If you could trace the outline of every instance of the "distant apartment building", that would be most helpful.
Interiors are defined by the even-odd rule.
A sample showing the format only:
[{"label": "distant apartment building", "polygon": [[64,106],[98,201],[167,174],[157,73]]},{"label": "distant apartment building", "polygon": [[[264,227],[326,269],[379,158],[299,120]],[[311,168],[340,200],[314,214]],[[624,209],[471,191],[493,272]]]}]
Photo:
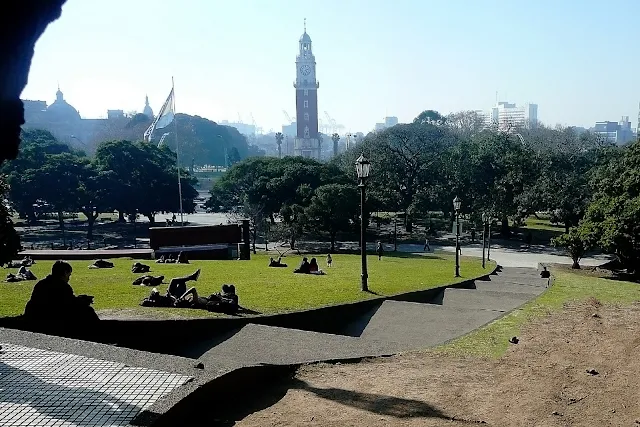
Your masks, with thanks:
[{"label": "distant apartment building", "polygon": [[631,123],[629,120],[629,116],[623,116],[619,122],[614,122],[606,121],[596,122],[593,132],[608,142],[620,145],[631,141],[635,139],[634,131],[631,127]]},{"label": "distant apartment building", "polygon": [[223,120],[217,124],[236,128],[240,134],[247,136],[254,136],[257,130],[255,125],[251,124],[230,122],[226,120]]},{"label": "distant apartment building", "polygon": [[507,130],[525,127],[534,127],[538,122],[538,105],[529,103],[522,107],[518,107],[515,103],[503,102],[498,102],[491,110],[489,114],[489,123],[501,130]]},{"label": "distant apartment building", "polygon": [[381,123],[376,123],[375,126],[375,131],[381,131],[387,128],[392,127],[398,124],[399,122],[397,117],[393,116],[387,116],[389,117],[385,117],[383,122]]}]

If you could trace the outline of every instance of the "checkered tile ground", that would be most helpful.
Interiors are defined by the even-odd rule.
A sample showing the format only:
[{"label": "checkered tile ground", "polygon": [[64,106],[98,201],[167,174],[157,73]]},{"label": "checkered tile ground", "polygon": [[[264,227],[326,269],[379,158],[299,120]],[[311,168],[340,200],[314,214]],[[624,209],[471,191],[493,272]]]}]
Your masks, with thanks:
[{"label": "checkered tile ground", "polygon": [[6,427],[41,426],[84,426],[126,426],[142,410],[150,406],[161,397],[188,381],[189,377],[149,369],[128,367],[122,364],[79,356],[1,343],[0,353],[0,426]]}]

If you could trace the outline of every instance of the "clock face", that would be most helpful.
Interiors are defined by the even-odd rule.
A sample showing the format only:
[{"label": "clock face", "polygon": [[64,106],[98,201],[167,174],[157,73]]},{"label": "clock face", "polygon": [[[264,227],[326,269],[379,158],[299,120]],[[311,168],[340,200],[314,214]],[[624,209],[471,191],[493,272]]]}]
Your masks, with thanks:
[{"label": "clock face", "polygon": [[308,76],[311,72],[311,67],[308,65],[304,65],[300,67],[300,71],[303,76]]}]

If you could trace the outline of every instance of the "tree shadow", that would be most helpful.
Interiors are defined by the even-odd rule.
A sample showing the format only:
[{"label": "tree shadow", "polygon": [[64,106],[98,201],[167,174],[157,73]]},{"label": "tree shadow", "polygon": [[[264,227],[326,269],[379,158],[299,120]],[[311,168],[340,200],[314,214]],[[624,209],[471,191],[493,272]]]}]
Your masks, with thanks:
[{"label": "tree shadow", "polygon": [[297,379],[293,379],[290,388],[305,390],[313,393],[317,396],[321,398],[334,401],[344,405],[380,415],[384,415],[396,418],[436,418],[451,421],[456,421],[466,423],[478,423],[475,421],[468,421],[455,418],[447,415],[437,408],[422,401],[391,396],[360,392],[336,388],[320,388],[314,387],[304,381]]},{"label": "tree shadow", "polygon": [[[141,408],[120,399],[110,394],[85,387],[72,387],[45,381],[28,372],[0,362],[0,403],[7,403],[19,405],[26,405],[45,416],[60,420],[72,422],[79,426],[95,426],[97,419],[107,419],[113,423],[125,423],[131,420],[140,412]],[[8,411],[7,406],[2,411]]]}]

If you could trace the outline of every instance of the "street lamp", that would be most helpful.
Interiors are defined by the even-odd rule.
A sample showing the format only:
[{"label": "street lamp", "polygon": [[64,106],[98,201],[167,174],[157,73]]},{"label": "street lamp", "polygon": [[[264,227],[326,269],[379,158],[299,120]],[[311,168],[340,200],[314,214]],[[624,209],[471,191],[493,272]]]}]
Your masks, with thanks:
[{"label": "street lamp", "polygon": [[459,257],[460,251],[460,233],[459,214],[462,202],[460,198],[456,196],[453,201],[454,211],[455,209],[456,231],[456,254],[455,263],[456,261],[455,268],[455,277],[460,277],[460,261]]},{"label": "street lamp", "polygon": [[490,261],[490,251],[491,231],[491,227],[493,218],[493,214],[490,212],[487,217],[488,228],[487,243],[487,260]]},{"label": "street lamp", "polygon": [[359,181],[359,187],[361,191],[361,260],[362,264],[361,269],[361,290],[366,292],[368,289],[368,280],[366,254],[366,232],[365,209],[365,193],[366,181],[369,175],[371,164],[362,154],[355,162],[356,170]]},{"label": "street lamp", "polygon": [[482,213],[482,263],[482,267],[484,270],[486,264],[485,261],[486,236],[487,217],[486,213]]}]

